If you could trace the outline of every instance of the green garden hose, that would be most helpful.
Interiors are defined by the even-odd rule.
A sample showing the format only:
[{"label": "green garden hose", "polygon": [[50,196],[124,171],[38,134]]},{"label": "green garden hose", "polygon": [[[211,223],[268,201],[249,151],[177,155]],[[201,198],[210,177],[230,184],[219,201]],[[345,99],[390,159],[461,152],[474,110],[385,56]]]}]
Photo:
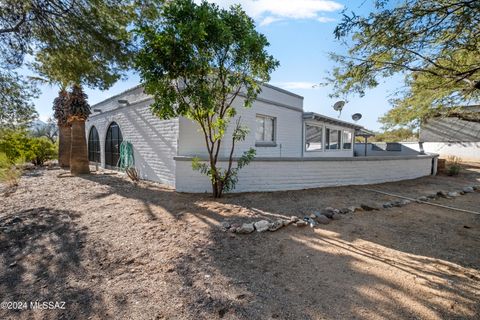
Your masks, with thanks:
[{"label": "green garden hose", "polygon": [[134,161],[134,155],[133,146],[130,142],[126,141],[123,141],[120,146],[120,152],[119,159],[117,165],[118,168],[123,171],[131,167],[134,167],[135,162]]}]

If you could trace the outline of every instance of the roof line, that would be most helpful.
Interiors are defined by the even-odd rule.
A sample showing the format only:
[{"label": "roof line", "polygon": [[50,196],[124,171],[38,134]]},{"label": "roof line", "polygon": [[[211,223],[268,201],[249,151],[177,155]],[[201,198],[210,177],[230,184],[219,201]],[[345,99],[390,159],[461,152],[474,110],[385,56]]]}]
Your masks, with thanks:
[{"label": "roof line", "polygon": [[333,122],[333,123],[337,123],[347,125],[353,127],[357,129],[363,129],[363,127],[359,125],[349,122],[333,118],[320,114],[313,112],[304,112],[303,117],[304,119],[318,117],[318,118]]},{"label": "roof line", "polygon": [[142,87],[142,84],[139,84],[135,86],[125,90],[119,93],[105,99],[91,106],[91,108],[95,107],[106,102],[114,99],[126,94],[139,88]]}]

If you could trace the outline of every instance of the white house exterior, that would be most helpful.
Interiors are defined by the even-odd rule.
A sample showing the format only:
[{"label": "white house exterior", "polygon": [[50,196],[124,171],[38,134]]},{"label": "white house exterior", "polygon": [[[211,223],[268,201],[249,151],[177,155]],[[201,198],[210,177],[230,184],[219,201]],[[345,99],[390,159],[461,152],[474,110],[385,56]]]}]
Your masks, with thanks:
[{"label": "white house exterior", "polygon": [[[236,144],[234,156],[238,157],[251,147],[256,148],[256,158],[249,165],[240,171],[238,184],[234,192],[288,190],[341,185],[374,183],[415,178],[435,173],[436,168],[435,155],[414,155],[398,157],[354,157],[353,144],[355,131],[361,126],[316,114],[303,111],[303,97],[266,84],[250,109],[242,108],[241,96],[234,103],[242,123],[251,129],[244,142]],[[169,120],[161,120],[152,115],[149,106],[154,100],[144,93],[140,85],[92,106],[92,114],[86,123],[86,133],[89,140],[89,160],[99,162],[102,167],[114,167],[118,158],[118,145],[123,139],[133,144],[135,164],[141,178],[166,184],[181,192],[209,192],[211,187],[208,178],[191,169],[191,161],[193,157],[208,159],[203,135],[195,123],[183,117]],[[223,141],[219,156],[221,164],[225,164],[231,145],[231,138]],[[232,128],[227,129],[226,137],[230,137]]]}]

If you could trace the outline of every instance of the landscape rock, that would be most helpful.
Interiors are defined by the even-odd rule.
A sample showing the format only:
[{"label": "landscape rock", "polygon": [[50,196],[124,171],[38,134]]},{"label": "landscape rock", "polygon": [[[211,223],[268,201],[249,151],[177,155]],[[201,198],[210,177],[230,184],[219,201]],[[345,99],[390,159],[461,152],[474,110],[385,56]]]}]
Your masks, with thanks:
[{"label": "landscape rock", "polygon": [[331,218],[335,213],[335,209],[331,207],[326,207],[319,212],[315,212],[315,215],[318,216],[320,214],[327,216],[329,218]]},{"label": "landscape rock", "polygon": [[457,197],[461,195],[457,192],[453,191],[454,192],[449,192],[448,191],[447,196],[452,197]]},{"label": "landscape rock", "polygon": [[480,185],[475,185],[471,187],[473,188],[472,189],[476,191],[479,191],[480,189]]},{"label": "landscape rock", "polygon": [[276,231],[284,226],[284,221],[281,219],[279,219],[270,224],[270,225],[268,229],[270,231]]},{"label": "landscape rock", "polygon": [[436,199],[437,198],[437,194],[428,194],[426,197],[429,199]]},{"label": "landscape rock", "polygon": [[269,221],[265,220],[261,220],[259,221],[254,223],[254,226],[258,233],[259,232],[264,232],[268,230],[271,224]]},{"label": "landscape rock", "polygon": [[304,227],[308,225],[309,224],[305,221],[301,220],[298,221],[293,224],[297,227]]},{"label": "landscape rock", "polygon": [[448,196],[446,192],[444,191],[439,191],[437,192],[437,196],[438,196],[442,198],[447,198]]},{"label": "landscape rock", "polygon": [[313,227],[317,226],[317,222],[313,219],[309,217],[305,217],[304,220],[308,224],[313,228]]},{"label": "landscape rock", "polygon": [[417,198],[417,200],[424,201],[428,201],[429,198],[426,196],[421,196]]},{"label": "landscape rock", "polygon": [[254,223],[244,223],[238,228],[237,228],[236,232],[242,234],[246,234],[251,233],[255,230]]},{"label": "landscape rock", "polygon": [[231,224],[228,222],[225,221],[221,222],[221,227],[225,230],[227,230],[231,228]]},{"label": "landscape rock", "polygon": [[332,221],[326,216],[321,214],[316,217],[316,221],[321,224],[328,224]]},{"label": "landscape rock", "polygon": [[293,223],[293,222],[294,221],[290,220],[283,219],[282,221],[284,226],[287,226]]},{"label": "landscape rock", "polygon": [[473,193],[474,191],[473,187],[469,187],[471,186],[463,188],[463,192],[468,193]]},{"label": "landscape rock", "polygon": [[367,204],[363,203],[365,204],[361,204],[361,208],[366,211],[380,210],[380,207],[378,205],[374,204]]},{"label": "landscape rock", "polygon": [[296,216],[291,216],[290,219],[292,222],[296,222],[300,219]]},{"label": "landscape rock", "polygon": [[333,220],[338,220],[342,219],[342,217],[340,213],[335,213],[332,217]]},{"label": "landscape rock", "polygon": [[404,200],[401,200],[402,205],[407,205],[411,203],[411,201],[407,199],[402,199]]},{"label": "landscape rock", "polygon": [[356,212],[359,208],[355,206],[351,206],[347,208],[349,209],[348,210],[352,213]]},{"label": "landscape rock", "polygon": [[348,208],[341,208],[340,210],[339,208],[339,213],[342,214],[347,214],[351,212],[355,212],[354,211],[350,211],[350,209]]},{"label": "landscape rock", "polygon": [[389,208],[393,207],[392,203],[388,202],[387,202],[383,204],[383,208]]}]

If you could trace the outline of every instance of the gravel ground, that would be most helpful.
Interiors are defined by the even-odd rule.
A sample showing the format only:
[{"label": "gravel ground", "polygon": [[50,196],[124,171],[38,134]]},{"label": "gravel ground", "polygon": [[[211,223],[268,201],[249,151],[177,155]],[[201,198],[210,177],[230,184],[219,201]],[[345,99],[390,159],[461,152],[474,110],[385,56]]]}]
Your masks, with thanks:
[{"label": "gravel ground", "polygon": [[[413,203],[403,207],[347,214],[341,219],[314,229],[289,226],[274,232],[240,235],[222,231],[221,222],[239,223],[309,214],[314,210],[330,206],[337,208],[365,203],[380,204],[393,198],[369,191],[362,186],[283,192],[234,194],[217,201],[206,195],[181,194],[158,184],[143,182],[135,186],[120,174],[98,173],[81,177],[70,177],[66,171],[38,169],[26,172],[16,190],[2,190],[0,201],[0,302],[11,301],[65,301],[64,309],[54,309],[0,310],[0,319],[342,319],[480,319],[480,216],[422,204]],[[441,190],[454,191],[480,182],[480,168],[468,167],[457,177],[439,176],[367,187],[414,198]],[[452,199],[437,199],[436,203],[480,212],[480,192],[475,192]]]}]

